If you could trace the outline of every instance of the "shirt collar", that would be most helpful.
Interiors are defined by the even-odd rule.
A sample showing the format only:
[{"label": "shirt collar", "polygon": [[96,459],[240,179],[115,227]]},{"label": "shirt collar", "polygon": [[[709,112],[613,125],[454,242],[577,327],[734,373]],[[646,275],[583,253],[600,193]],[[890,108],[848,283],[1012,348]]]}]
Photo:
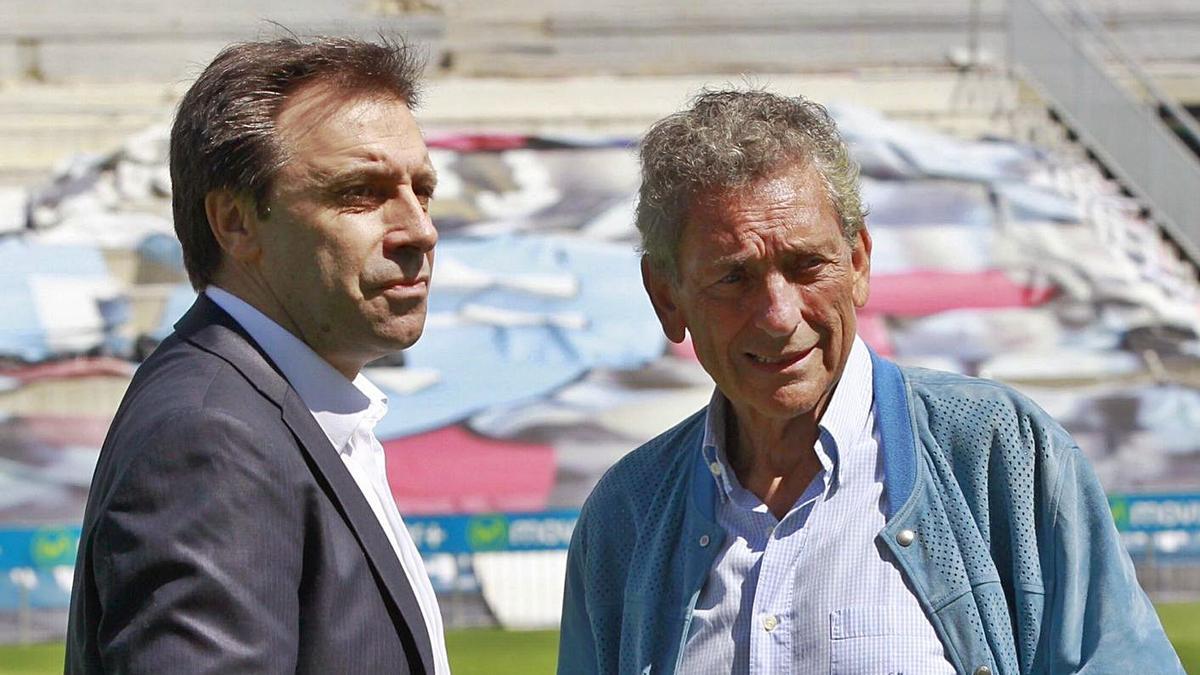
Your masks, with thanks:
[{"label": "shirt collar", "polygon": [[872,367],[869,351],[862,339],[856,336],[849,356],[829,404],[821,418],[820,425],[839,447],[847,448],[869,431],[870,412],[873,405]]},{"label": "shirt collar", "polygon": [[[869,352],[864,342],[856,336],[849,356],[833,395],[819,423],[819,438],[814,448],[823,467],[826,485],[837,482],[838,448],[850,448],[867,430],[873,403],[872,368]],[[702,448],[702,458],[717,483],[722,500],[730,499],[740,487],[727,457],[726,416],[730,409],[729,402],[719,389],[715,389],[707,408]]]},{"label": "shirt collar", "polygon": [[345,450],[352,435],[361,426],[371,429],[387,413],[387,396],[360,372],[353,381],[348,380],[300,339],[245,301],[218,287],[210,285],[203,291],[209,298],[234,318],[276,365],[312,414],[334,448],[340,452]]}]

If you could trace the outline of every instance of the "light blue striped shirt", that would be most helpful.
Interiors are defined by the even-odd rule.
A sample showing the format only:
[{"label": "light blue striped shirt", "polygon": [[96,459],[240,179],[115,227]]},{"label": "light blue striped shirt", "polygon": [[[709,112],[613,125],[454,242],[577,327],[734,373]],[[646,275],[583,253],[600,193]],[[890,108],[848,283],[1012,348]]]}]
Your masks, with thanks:
[{"label": "light blue striped shirt", "polygon": [[720,488],[717,520],[728,535],[698,598],[678,673],[690,675],[728,674],[798,675],[840,673],[900,675],[954,674],[937,635],[887,549],[875,541],[885,522],[882,471],[873,405],[871,360],[864,344],[857,337],[838,386],[821,420],[815,451],[822,469],[788,513],[778,521],[758,497],[741,486],[725,454],[725,418],[729,404],[719,390],[714,393],[707,412],[703,457]]}]

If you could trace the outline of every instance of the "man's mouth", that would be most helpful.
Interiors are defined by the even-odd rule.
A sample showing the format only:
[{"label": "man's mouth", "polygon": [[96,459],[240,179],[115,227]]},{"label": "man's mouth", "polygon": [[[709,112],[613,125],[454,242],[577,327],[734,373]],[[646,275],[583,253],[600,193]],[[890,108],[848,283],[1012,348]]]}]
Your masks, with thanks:
[{"label": "man's mouth", "polygon": [[787,352],[782,354],[763,354],[747,352],[746,355],[751,362],[757,365],[773,370],[778,370],[785,369],[800,361],[812,351],[811,348],[803,350]]},{"label": "man's mouth", "polygon": [[390,280],[380,286],[380,293],[385,297],[397,300],[406,300],[422,298],[428,293],[428,276],[423,275],[412,278]]},{"label": "man's mouth", "polygon": [[427,284],[428,278],[423,276],[421,277],[406,279],[400,279],[387,282],[384,286],[384,288],[402,288],[413,287]]}]

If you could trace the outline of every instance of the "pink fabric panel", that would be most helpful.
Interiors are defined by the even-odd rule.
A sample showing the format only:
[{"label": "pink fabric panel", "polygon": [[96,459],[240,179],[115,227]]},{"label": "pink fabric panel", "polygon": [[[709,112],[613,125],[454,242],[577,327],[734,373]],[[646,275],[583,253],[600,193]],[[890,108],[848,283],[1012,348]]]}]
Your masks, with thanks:
[{"label": "pink fabric panel", "polygon": [[462,513],[541,510],[545,508],[554,483],[556,470],[553,447],[546,445],[505,442],[478,436],[458,425],[382,443],[387,461],[388,480],[400,511],[406,514]]},{"label": "pink fabric panel", "polygon": [[102,445],[111,422],[111,417],[72,417],[37,415],[21,417],[20,420],[31,436],[55,447],[69,447],[94,448],[98,451]]},{"label": "pink fabric panel", "polygon": [[1028,286],[1017,283],[1001,270],[988,270],[976,273],[964,273],[921,271],[903,274],[872,276],[870,298],[866,309],[869,313],[910,317],[925,316],[953,309],[1028,307],[1040,305],[1049,300],[1055,292],[1053,287]]},{"label": "pink fabric panel", "polygon": [[888,357],[894,355],[894,350],[884,317],[878,314],[860,311],[857,316],[857,331],[859,336],[873,349],[881,356]]},{"label": "pink fabric panel", "polygon": [[507,134],[451,134],[432,134],[426,139],[427,147],[451,150],[461,152],[490,151],[498,151],[525,148],[529,140],[525,135]]},{"label": "pink fabric panel", "polygon": [[82,377],[97,376],[132,377],[135,367],[126,361],[110,357],[79,357],[27,366],[19,366],[7,369],[0,368],[0,376],[9,377],[27,383],[50,379],[73,379]]}]

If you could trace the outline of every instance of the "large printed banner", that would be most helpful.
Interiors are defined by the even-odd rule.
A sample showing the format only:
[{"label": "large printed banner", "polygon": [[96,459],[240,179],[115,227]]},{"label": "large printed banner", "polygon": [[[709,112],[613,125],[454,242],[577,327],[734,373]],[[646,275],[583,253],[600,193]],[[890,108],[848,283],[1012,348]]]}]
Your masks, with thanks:
[{"label": "large printed banner", "polygon": [[405,522],[419,550],[425,555],[449,553],[458,554],[486,552],[563,550],[567,549],[579,513],[577,509],[535,513],[462,515],[431,517],[406,517]]},{"label": "large printed banner", "polygon": [[[464,554],[488,552],[566,550],[579,514],[577,508],[532,513],[504,513],[438,516],[408,516],[404,520],[421,554]],[[1192,494],[1110,495],[1109,502],[1117,528],[1122,532],[1149,533],[1174,531],[1200,533],[1200,493]],[[19,528],[0,529],[0,571],[22,567],[42,569],[73,565],[80,534],[79,526],[63,527]]]},{"label": "large printed banner", "polygon": [[[502,552],[561,551],[567,548],[579,513],[577,509],[531,513],[504,513],[427,517],[409,516],[405,520],[416,545],[428,561],[431,556]],[[24,608],[41,609],[62,609],[69,606],[73,572],[81,531],[79,526],[29,528],[0,528],[0,613],[19,611]],[[435,587],[441,591],[457,588],[462,584],[450,583],[438,571],[444,571],[444,566],[435,566],[431,571]]]},{"label": "large printed banner", "polygon": [[[530,513],[503,513],[439,516],[408,516],[405,521],[415,543],[424,556],[506,552],[561,551],[568,547],[579,513],[578,508]],[[0,528],[0,612],[13,611],[22,606],[41,608],[65,608],[69,603],[71,577],[81,533],[79,526],[29,528]],[[1157,495],[1111,495],[1109,500],[1115,522],[1132,554],[1143,555],[1152,550],[1165,554],[1192,556],[1200,549],[1200,494],[1161,494]]]},{"label": "large printed banner", "polygon": [[46,569],[63,566],[73,566],[81,533],[80,527],[76,526],[62,527],[20,528],[0,528],[0,572],[18,568]]},{"label": "large printed banner", "polygon": [[[407,517],[405,522],[420,552],[425,555],[442,554],[464,554],[484,552],[566,550],[579,513],[577,508],[535,513],[506,513],[467,515]],[[81,530],[78,526],[32,528],[0,528],[0,572],[17,568],[47,569],[74,565]]]},{"label": "large printed banner", "polygon": [[1182,531],[1200,532],[1200,494],[1164,494],[1160,495],[1113,495],[1109,497],[1109,502],[1118,530],[1125,532],[1149,532]]}]

